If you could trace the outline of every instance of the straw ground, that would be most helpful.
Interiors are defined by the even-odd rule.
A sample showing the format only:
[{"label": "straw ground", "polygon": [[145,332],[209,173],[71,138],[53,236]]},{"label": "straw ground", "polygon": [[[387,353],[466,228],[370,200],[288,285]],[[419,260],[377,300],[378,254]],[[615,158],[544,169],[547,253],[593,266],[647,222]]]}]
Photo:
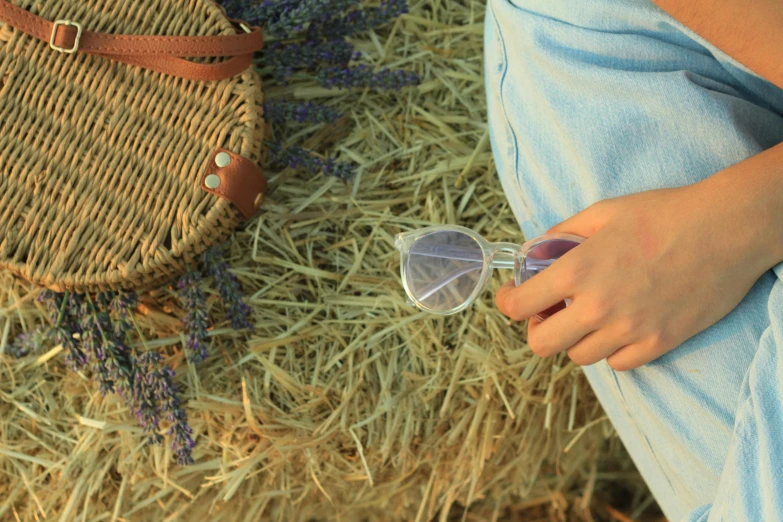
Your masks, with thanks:
[{"label": "straw ground", "polygon": [[193,467],[176,467],[166,446],[146,447],[135,421],[115,397],[102,398],[87,375],[67,372],[58,347],[18,361],[3,353],[14,335],[44,318],[33,289],[4,273],[0,281],[0,520],[133,520],[294,521],[317,520],[423,521],[432,520],[640,520],[654,511],[653,503],[578,368],[565,358],[539,359],[526,347],[524,324],[510,324],[493,306],[492,294],[502,281],[498,276],[487,294],[467,312],[446,319],[429,316],[406,305],[399,280],[399,259],[392,242],[396,233],[438,222],[467,225],[494,241],[523,241],[497,180],[488,139],[482,67],[483,2],[478,0],[412,0],[410,14],[357,42],[370,64],[415,69],[424,78],[420,86],[397,93],[326,91],[305,78],[268,90],[268,96],[321,101],[344,110],[345,117],[332,128],[303,128],[296,138],[320,150],[330,149],[359,164],[357,178],[347,183],[288,170],[269,174],[272,188],[261,213],[230,241],[230,260],[253,309],[254,333],[237,333],[217,322],[209,333],[213,357],[195,368],[183,358],[179,303],[170,287],[142,295],[138,317],[151,349],[160,350],[176,370],[198,442]]}]

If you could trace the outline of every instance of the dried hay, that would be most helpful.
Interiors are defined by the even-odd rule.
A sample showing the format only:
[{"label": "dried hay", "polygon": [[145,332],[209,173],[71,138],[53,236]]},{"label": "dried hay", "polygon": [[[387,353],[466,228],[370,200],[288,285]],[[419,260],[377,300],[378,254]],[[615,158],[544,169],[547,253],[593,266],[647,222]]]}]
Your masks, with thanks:
[{"label": "dried hay", "polygon": [[2,353],[15,334],[44,317],[31,288],[0,273],[0,505],[0,520],[244,520],[598,520],[624,517],[610,506],[609,487],[622,483],[635,495],[625,506],[641,513],[651,501],[578,368],[563,358],[540,360],[525,346],[523,324],[510,324],[495,309],[491,298],[502,279],[468,312],[443,320],[407,307],[399,281],[399,260],[392,241],[397,232],[434,223],[463,223],[495,241],[523,241],[497,180],[488,141],[482,68],[483,1],[413,0],[410,14],[359,43],[378,65],[417,69],[425,79],[419,88],[391,94],[329,91],[301,82],[268,91],[269,96],[291,95],[333,103],[349,115],[334,128],[324,129],[307,140],[312,147],[340,139],[337,149],[361,167],[350,184],[286,170],[273,176],[262,215],[237,234],[230,247],[231,263],[254,309],[255,333],[239,334],[218,323],[211,332],[213,357],[195,369],[183,360],[178,301],[172,288],[142,296],[140,321],[151,347],[162,351],[176,370],[198,442],[193,467],[176,467],[167,446],[145,447],[138,426],[115,395],[103,399],[87,376],[66,371],[58,349],[17,361]]}]

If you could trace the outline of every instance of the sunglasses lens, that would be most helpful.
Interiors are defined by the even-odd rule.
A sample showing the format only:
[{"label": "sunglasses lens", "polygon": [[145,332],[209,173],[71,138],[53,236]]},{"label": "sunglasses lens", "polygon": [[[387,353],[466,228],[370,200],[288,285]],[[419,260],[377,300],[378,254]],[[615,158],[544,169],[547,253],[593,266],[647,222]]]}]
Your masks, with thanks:
[{"label": "sunglasses lens", "polygon": [[[542,271],[553,263],[564,254],[580,244],[578,241],[561,239],[554,239],[544,241],[531,249],[526,255],[524,265],[516,267],[516,284],[518,285],[529,279]],[[537,317],[542,320],[547,318],[566,307],[566,303],[562,301],[539,313],[538,312]]]},{"label": "sunglasses lens", "polygon": [[434,311],[448,312],[465,303],[470,297],[480,282],[484,267],[484,254],[479,244],[471,237],[465,233],[452,231],[441,231],[431,233],[421,237],[412,245],[407,259],[406,274],[407,284],[412,296],[426,307]]}]

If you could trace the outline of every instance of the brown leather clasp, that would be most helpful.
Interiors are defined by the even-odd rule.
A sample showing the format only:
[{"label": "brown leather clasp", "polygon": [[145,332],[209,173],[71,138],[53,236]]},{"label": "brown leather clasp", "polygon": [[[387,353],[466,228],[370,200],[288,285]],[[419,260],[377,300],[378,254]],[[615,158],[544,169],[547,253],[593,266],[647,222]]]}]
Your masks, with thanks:
[{"label": "brown leather clasp", "polygon": [[252,218],[258,208],[267,189],[267,182],[262,169],[253,162],[244,157],[227,150],[220,148],[215,151],[208,162],[205,172],[200,181],[200,187],[207,192],[232,202],[242,213],[247,219]]},{"label": "brown leather clasp", "polygon": [[[91,32],[76,20],[58,20],[54,22],[39,17],[20,7],[13,5],[7,0],[0,0],[0,21],[48,44],[54,52],[69,54],[80,52],[101,56],[154,71],[183,78],[206,81],[227,79],[241,73],[252,65],[253,53],[263,48],[263,36],[260,27],[249,27],[240,21],[230,20],[237,28],[238,34],[221,36],[175,36],[119,35]],[[184,58],[229,57],[226,61],[213,64],[197,63]]]}]

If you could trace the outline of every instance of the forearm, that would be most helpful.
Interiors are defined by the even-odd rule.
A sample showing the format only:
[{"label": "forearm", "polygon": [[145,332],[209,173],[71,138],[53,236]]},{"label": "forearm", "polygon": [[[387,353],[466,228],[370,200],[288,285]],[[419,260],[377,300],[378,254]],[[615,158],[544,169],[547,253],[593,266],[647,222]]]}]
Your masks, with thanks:
[{"label": "forearm", "polygon": [[733,237],[733,248],[745,248],[754,253],[755,268],[765,271],[783,261],[783,143],[719,172],[697,184],[702,190],[696,192],[706,199],[702,202],[713,208],[717,216],[722,217],[718,221]]},{"label": "forearm", "polygon": [[727,54],[777,86],[783,89],[783,0],[652,0],[656,5]]}]

